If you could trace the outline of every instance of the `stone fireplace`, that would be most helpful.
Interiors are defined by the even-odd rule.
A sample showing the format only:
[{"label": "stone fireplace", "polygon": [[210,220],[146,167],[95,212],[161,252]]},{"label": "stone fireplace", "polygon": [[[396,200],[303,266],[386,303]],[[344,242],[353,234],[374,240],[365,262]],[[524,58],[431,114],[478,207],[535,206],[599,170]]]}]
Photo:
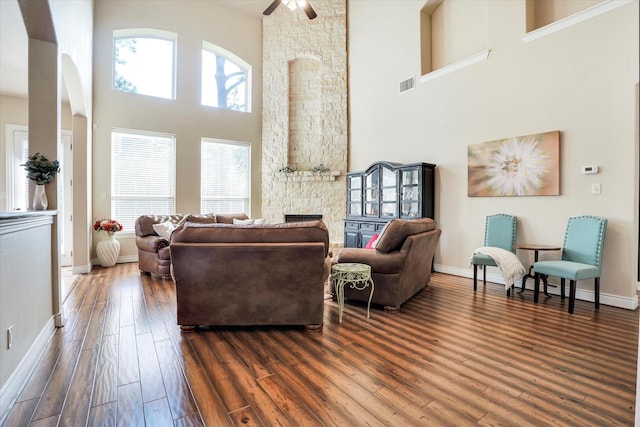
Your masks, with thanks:
[{"label": "stone fireplace", "polygon": [[283,222],[286,214],[321,215],[329,230],[332,248],[341,247],[343,240],[343,222],[346,206],[346,181],[348,138],[347,103],[346,0],[327,0],[313,5],[319,17],[310,21],[301,10],[292,11],[281,6],[270,16],[263,19],[263,66],[262,215],[273,222]]},{"label": "stone fireplace", "polygon": [[312,221],[323,220],[322,215],[318,214],[285,214],[285,222],[290,223],[288,222],[293,222]]}]

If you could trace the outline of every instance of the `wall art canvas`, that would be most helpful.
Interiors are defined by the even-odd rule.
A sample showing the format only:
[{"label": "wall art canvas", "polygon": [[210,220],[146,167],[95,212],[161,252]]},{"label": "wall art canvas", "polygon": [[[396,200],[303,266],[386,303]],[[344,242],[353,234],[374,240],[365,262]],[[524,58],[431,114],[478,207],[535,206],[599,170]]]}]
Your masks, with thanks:
[{"label": "wall art canvas", "polygon": [[560,195],[560,186],[559,131],[548,132],[468,145],[468,197]]}]

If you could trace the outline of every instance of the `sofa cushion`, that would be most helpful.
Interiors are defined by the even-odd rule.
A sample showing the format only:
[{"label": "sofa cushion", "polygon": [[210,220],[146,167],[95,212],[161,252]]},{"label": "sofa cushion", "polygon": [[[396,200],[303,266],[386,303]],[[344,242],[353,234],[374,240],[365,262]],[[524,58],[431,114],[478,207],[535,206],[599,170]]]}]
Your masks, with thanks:
[{"label": "sofa cushion", "polygon": [[249,219],[249,217],[244,213],[238,213],[236,214],[220,214],[216,215],[216,219],[218,223],[229,224],[233,224],[233,218],[243,220]]},{"label": "sofa cushion", "polygon": [[379,237],[379,234],[374,234],[368,242],[365,247],[367,249],[375,249],[375,246]]},{"label": "sofa cushion", "polygon": [[217,223],[217,218],[215,214],[198,214],[196,215],[188,215],[185,220],[185,222],[200,223],[205,223],[203,224],[212,223]]},{"label": "sofa cushion", "polygon": [[233,220],[233,224],[236,225],[252,225],[254,224],[254,220],[252,219],[244,219],[246,220],[234,218]]},{"label": "sofa cushion", "polygon": [[436,228],[436,223],[433,219],[427,218],[421,218],[412,220],[394,219],[387,223],[381,232],[375,245],[375,249],[381,252],[386,253],[399,249],[408,236],[425,232],[432,230]]},{"label": "sofa cushion", "polygon": [[254,219],[243,219],[233,218],[233,224],[236,225],[262,225],[267,224],[266,219],[262,218]]},{"label": "sofa cushion", "polygon": [[153,225],[168,221],[177,225],[181,224],[185,220],[186,216],[182,214],[176,214],[172,215],[143,215],[139,217],[136,221],[135,226],[135,234],[139,236],[158,235],[153,228]]},{"label": "sofa cushion", "polygon": [[156,233],[161,237],[165,239],[170,240],[171,233],[177,228],[177,224],[175,224],[170,221],[166,221],[158,224],[153,224],[152,227]]}]

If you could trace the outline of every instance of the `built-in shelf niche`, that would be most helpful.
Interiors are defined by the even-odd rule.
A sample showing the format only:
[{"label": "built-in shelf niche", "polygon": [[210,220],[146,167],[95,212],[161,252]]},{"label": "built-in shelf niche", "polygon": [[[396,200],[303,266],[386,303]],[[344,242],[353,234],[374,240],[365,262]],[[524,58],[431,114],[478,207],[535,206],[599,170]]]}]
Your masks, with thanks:
[{"label": "built-in shelf niche", "polygon": [[287,164],[300,169],[308,169],[325,161],[322,157],[322,98],[320,69],[321,65],[319,59],[303,57],[289,61],[289,135],[287,159]]},{"label": "built-in shelf niche", "polygon": [[475,57],[482,52],[488,52],[488,0],[461,1],[455,0],[429,0],[422,9],[420,14],[421,32],[421,74],[424,76],[435,71],[457,64],[463,63],[466,58]]},{"label": "built-in shelf niche", "polygon": [[523,42],[530,42],[540,38],[566,29],[587,20],[628,4],[636,0],[579,0],[571,2],[567,2],[564,0],[527,0],[526,5],[526,33],[523,37]]},{"label": "built-in shelf niche", "polygon": [[526,0],[526,31],[530,32],[548,25],[599,4],[607,2],[602,0],[575,0],[571,1],[563,0]]}]

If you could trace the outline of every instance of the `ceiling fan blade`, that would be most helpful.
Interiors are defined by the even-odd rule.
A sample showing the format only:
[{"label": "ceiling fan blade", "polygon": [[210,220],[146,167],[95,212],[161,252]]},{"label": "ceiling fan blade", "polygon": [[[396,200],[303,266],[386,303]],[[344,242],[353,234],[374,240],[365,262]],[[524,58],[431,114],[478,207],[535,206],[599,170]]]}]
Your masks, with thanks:
[{"label": "ceiling fan blade", "polygon": [[280,0],[275,0],[264,10],[263,15],[270,15],[279,5],[282,1]]},{"label": "ceiling fan blade", "polygon": [[308,1],[304,3],[304,4],[302,7],[309,19],[313,19],[317,17],[317,15],[316,13]]}]

